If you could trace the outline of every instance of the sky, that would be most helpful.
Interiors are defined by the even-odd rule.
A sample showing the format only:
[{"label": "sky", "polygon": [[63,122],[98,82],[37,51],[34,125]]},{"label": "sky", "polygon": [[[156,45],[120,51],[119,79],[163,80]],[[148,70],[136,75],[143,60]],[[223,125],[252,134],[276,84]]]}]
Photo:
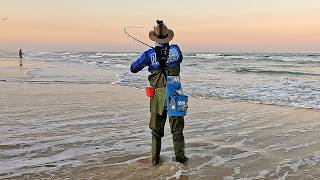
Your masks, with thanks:
[{"label": "sky", "polygon": [[175,36],[172,42],[179,45],[183,51],[196,52],[320,52],[320,0],[164,0],[160,1],[144,0],[0,0],[0,18],[9,17],[6,21],[0,21],[0,49],[28,49],[82,51],[93,51],[116,52],[141,51],[147,48],[127,37],[123,32],[124,27],[133,25],[144,27],[140,29],[129,29],[130,33],[149,44],[155,44],[148,39],[148,32],[154,28],[156,19],[164,20],[167,26],[175,32]]}]

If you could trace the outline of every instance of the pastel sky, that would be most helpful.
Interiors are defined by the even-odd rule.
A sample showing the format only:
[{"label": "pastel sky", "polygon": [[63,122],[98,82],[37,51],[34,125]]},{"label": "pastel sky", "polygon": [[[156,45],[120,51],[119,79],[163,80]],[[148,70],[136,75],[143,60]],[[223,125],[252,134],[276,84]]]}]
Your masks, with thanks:
[{"label": "pastel sky", "polygon": [[123,28],[130,25],[142,26],[145,28],[129,30],[136,36],[147,43],[153,44],[148,38],[148,32],[154,28],[156,18],[164,20],[167,26],[175,32],[175,37],[172,42],[180,45],[182,50],[186,51],[237,52],[320,52],[320,0],[163,0],[159,1],[145,0],[0,0],[0,18],[9,17],[7,21],[0,21],[0,49],[16,49],[20,48],[27,49],[101,51],[140,51],[147,48],[134,42],[124,35]]}]

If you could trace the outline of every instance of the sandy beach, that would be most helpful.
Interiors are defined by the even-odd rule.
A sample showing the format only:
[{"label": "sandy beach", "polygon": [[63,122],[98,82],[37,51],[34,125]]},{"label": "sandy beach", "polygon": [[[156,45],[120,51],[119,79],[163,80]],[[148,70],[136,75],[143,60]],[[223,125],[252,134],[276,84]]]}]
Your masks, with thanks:
[{"label": "sandy beach", "polygon": [[27,72],[31,70],[29,69],[34,69],[43,67],[43,65],[41,66],[39,62],[37,65],[36,65],[29,62],[23,63],[25,64],[21,67],[19,66],[19,62],[18,58],[0,58],[0,69],[1,69],[0,73],[0,77],[2,80],[6,80],[6,78],[15,77],[25,77]]},{"label": "sandy beach", "polygon": [[[85,84],[58,82],[28,81],[28,72],[44,66],[36,62],[30,62],[22,68],[16,66],[12,59],[2,59],[0,63],[1,75],[0,99],[1,103],[0,114],[0,179],[7,179],[223,179],[227,180],[242,179],[317,179],[320,175],[320,155],[319,124],[320,112],[315,110],[219,100],[214,100],[190,97],[189,113],[186,119],[185,133],[186,143],[186,154],[190,159],[185,165],[172,161],[173,155],[172,142],[168,122],[163,140],[160,165],[152,166],[150,157],[151,141],[151,134],[148,128],[149,114],[148,99],[145,95],[143,90],[111,84]],[[64,68],[55,67],[54,71],[63,72]]]}]

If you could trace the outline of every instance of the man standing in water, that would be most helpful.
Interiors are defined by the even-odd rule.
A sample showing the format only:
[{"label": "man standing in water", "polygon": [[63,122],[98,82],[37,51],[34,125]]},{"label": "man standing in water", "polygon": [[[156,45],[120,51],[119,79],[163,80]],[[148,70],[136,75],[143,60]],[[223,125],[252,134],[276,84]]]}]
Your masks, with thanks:
[{"label": "man standing in water", "polygon": [[[180,50],[177,45],[169,45],[169,42],[174,38],[174,32],[166,27],[163,21],[157,21],[157,25],[154,29],[154,31],[149,32],[149,38],[156,43],[155,47],[144,52],[139,59],[133,62],[130,69],[132,73],[136,73],[140,71],[145,67],[148,66],[148,71],[151,73],[148,78],[154,94],[150,99],[150,114],[151,114],[149,126],[152,131],[152,163],[156,166],[160,161],[161,139],[164,135],[164,130],[168,109],[166,103],[166,92],[167,78],[172,77],[179,77],[180,69],[180,64],[183,58]],[[169,119],[171,131],[173,138],[173,143],[176,159],[176,161],[183,163],[189,159],[185,155],[185,145],[183,132],[184,126],[184,116],[169,116]]]},{"label": "man standing in water", "polygon": [[23,56],[24,52],[23,54],[22,49],[20,49],[19,52],[20,62],[20,66],[22,66],[22,60]]}]

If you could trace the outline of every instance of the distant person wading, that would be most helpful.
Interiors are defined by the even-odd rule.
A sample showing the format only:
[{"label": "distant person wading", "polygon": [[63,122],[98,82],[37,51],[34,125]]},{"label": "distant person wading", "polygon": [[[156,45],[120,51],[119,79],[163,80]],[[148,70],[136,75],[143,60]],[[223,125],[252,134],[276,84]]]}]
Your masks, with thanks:
[{"label": "distant person wading", "polygon": [[187,103],[187,98],[189,97],[183,95],[182,92],[179,74],[180,74],[180,64],[183,59],[183,57],[178,45],[169,45],[169,42],[174,38],[174,32],[166,27],[166,25],[161,21],[157,21],[157,26],[149,34],[149,38],[156,43],[155,47],[148,50],[143,53],[140,58],[133,62],[130,69],[132,73],[136,73],[140,71],[145,67],[148,66],[148,71],[151,73],[148,78],[150,83],[150,87],[146,89],[147,94],[150,98],[150,114],[151,114],[149,126],[152,131],[152,163],[156,166],[160,161],[161,139],[164,135],[164,130],[167,114],[169,115],[170,126],[173,139],[173,144],[175,153],[176,161],[183,163],[187,161],[187,157],[185,155],[185,144],[183,132],[184,126],[184,116],[186,115]]},{"label": "distant person wading", "polygon": [[24,52],[23,54],[22,49],[20,49],[19,52],[20,61],[18,62],[20,62],[20,66],[22,66],[22,60]]}]

